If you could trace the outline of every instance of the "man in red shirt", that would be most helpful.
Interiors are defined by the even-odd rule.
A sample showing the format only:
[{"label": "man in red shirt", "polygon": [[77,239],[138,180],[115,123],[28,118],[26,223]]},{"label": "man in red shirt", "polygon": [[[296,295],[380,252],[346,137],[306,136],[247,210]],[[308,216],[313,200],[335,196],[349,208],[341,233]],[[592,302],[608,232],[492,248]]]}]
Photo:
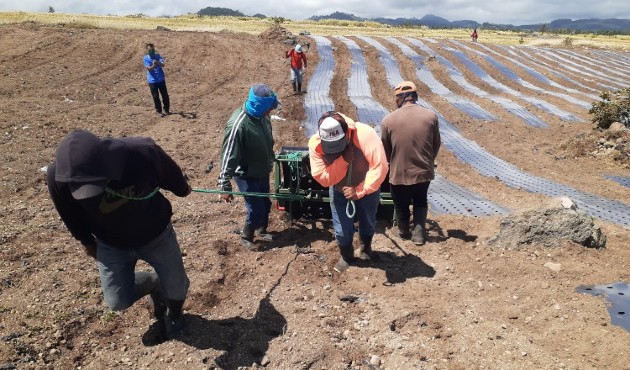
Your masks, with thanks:
[{"label": "man in red shirt", "polygon": [[291,78],[294,94],[302,94],[302,77],[303,71],[305,71],[307,67],[307,59],[305,53],[304,53],[300,44],[297,44],[295,47],[286,52],[285,58],[291,58]]}]

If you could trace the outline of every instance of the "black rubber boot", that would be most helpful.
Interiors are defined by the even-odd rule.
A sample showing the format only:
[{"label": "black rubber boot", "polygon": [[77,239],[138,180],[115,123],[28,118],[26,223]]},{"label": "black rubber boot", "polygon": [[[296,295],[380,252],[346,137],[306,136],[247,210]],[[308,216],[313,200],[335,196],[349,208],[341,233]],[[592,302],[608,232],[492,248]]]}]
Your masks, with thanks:
[{"label": "black rubber boot", "polygon": [[302,83],[298,83],[297,86],[297,90],[298,94],[302,94]]},{"label": "black rubber boot", "polygon": [[240,244],[246,248],[250,250],[252,250],[256,249],[256,247],[254,243],[253,243],[254,231],[253,227],[249,224],[246,223],[243,228],[242,232],[241,233]]},{"label": "black rubber boot", "polygon": [[426,241],[426,231],[425,227],[427,216],[428,208],[420,208],[416,209],[414,206],[414,228],[412,232],[411,240],[417,245],[424,245]]},{"label": "black rubber boot", "polygon": [[274,240],[274,236],[272,234],[268,233],[266,227],[260,227],[255,230],[255,234],[258,238],[259,239],[263,241],[270,242]]},{"label": "black rubber boot", "polygon": [[294,79],[292,82],[292,86],[293,88],[294,94],[298,92],[297,83]]},{"label": "black rubber boot", "polygon": [[368,261],[374,259],[374,254],[372,250],[372,237],[367,238],[360,237],[359,240],[359,258],[362,260],[366,260]]},{"label": "black rubber boot", "polygon": [[411,238],[410,227],[409,219],[407,216],[406,218],[396,213],[396,222],[397,224],[399,237],[403,239],[409,239]]},{"label": "black rubber boot", "polygon": [[351,263],[355,261],[354,255],[354,251],[352,245],[344,246],[339,245],[341,257],[334,267],[334,270],[342,274],[346,270],[347,270]]},{"label": "black rubber boot", "polygon": [[164,324],[165,336],[166,340],[170,340],[176,338],[182,331],[184,326],[184,322],[183,309],[184,300],[174,300],[166,299],[165,302],[167,307],[167,311],[164,317]]},{"label": "black rubber boot", "polygon": [[161,320],[164,316],[166,310],[166,306],[162,294],[159,279],[155,271],[148,272],[144,271],[137,271],[135,274],[135,289],[138,299],[148,294],[151,298],[153,306],[153,317],[158,320]]}]

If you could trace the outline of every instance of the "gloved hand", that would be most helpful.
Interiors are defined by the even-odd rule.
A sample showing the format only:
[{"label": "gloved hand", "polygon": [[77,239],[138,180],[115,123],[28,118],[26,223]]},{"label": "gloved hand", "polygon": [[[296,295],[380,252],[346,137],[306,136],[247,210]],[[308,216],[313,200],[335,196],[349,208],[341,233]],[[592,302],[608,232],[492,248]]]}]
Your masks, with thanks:
[{"label": "gloved hand", "polygon": [[220,194],[220,199],[224,200],[225,202],[230,203],[234,198],[233,194]]}]

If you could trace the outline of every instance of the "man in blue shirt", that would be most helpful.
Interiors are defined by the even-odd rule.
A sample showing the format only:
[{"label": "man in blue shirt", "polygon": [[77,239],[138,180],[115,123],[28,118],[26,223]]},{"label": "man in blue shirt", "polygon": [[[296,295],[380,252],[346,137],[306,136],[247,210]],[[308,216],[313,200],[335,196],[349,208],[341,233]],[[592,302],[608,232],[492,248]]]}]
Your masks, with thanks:
[{"label": "man in blue shirt", "polygon": [[[162,67],[164,66],[164,58],[155,52],[154,44],[148,43],[146,46],[147,53],[144,57],[144,65],[147,71],[147,79],[154,102],[156,113],[162,115],[162,116],[170,114],[170,104],[169,97],[165,80],[165,75]],[[162,97],[162,103],[160,100],[159,93]]]}]

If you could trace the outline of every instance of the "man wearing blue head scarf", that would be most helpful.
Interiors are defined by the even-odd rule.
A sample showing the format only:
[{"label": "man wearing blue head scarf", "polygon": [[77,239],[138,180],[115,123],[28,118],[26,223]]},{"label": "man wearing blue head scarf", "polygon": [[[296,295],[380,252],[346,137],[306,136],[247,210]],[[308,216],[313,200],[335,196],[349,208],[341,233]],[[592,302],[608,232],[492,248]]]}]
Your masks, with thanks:
[{"label": "man wearing blue head scarf", "polygon": [[[278,108],[280,104],[275,93],[269,86],[262,84],[255,84],[250,89],[247,101],[234,111],[226,125],[222,147],[221,168],[218,183],[219,189],[223,191],[232,191],[231,179],[234,178],[240,192],[256,192],[269,193],[270,189],[269,178],[275,159],[273,148],[274,143],[270,115],[271,111]],[[247,218],[241,234],[240,244],[250,250],[255,248],[253,241],[255,233],[264,240],[269,241],[273,238],[267,231],[271,201],[265,197],[244,196],[247,213]],[[229,202],[233,200],[233,194],[221,194],[221,199]]]}]

